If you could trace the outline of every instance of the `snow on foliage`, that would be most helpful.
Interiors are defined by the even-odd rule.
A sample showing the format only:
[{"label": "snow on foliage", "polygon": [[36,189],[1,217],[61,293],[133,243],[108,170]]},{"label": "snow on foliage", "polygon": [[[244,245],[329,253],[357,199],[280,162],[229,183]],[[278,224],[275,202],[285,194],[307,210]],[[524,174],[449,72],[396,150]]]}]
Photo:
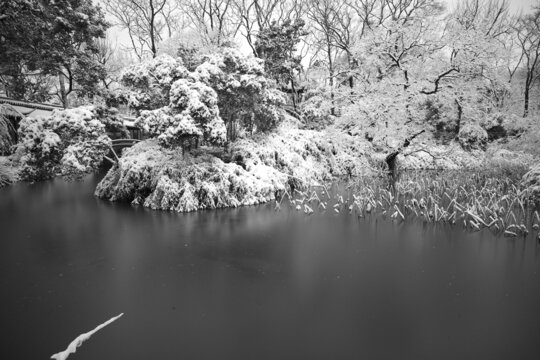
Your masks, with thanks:
[{"label": "snow on foliage", "polygon": [[107,133],[120,138],[129,138],[130,134],[126,127],[122,118],[118,114],[118,110],[114,108],[110,108],[105,106],[94,106],[92,109],[93,114],[99,121],[105,125],[105,129]]},{"label": "snow on foliage", "polygon": [[[234,144],[233,159],[236,153],[241,158],[249,158],[241,154],[265,150],[264,159],[277,159],[277,153],[282,154],[286,163],[275,163],[259,160],[247,165],[240,160],[233,162],[224,162],[221,158],[209,155],[196,155],[178,151],[178,145],[184,150],[201,144],[221,145],[227,140],[234,140],[236,125],[243,125],[250,130],[265,130],[276,126],[282,115],[278,106],[284,102],[282,94],[275,89],[275,84],[265,76],[262,60],[244,56],[234,49],[223,49],[221,53],[205,56],[193,72],[188,72],[181,64],[168,57],[154,59],[148,64],[141,64],[125,71],[123,83],[139,101],[140,114],[135,123],[150,135],[152,139],[139,143],[124,153],[117,166],[112,168],[96,189],[96,195],[106,199],[128,201],[152,208],[182,211],[256,204],[271,200],[289,184],[304,185],[327,178],[334,173],[327,168],[314,166],[315,160],[303,161],[304,156],[311,158],[304,148],[311,140],[300,141],[302,137],[292,129],[280,131],[279,137],[287,140],[283,143],[266,144],[267,136]],[[354,156],[350,153],[343,162],[337,161],[331,167],[346,174],[350,174]],[[229,132],[226,128],[224,120],[231,126]],[[324,158],[317,149],[317,158]],[[327,155],[333,157],[332,152],[328,150]]]},{"label": "snow on foliage", "polygon": [[122,73],[122,84],[126,87],[116,94],[116,99],[123,101],[140,112],[135,124],[140,127],[152,137],[158,138],[160,145],[167,147],[180,146],[184,148],[198,143],[199,138],[208,143],[221,145],[225,140],[226,129],[219,115],[217,95],[212,88],[190,76],[189,72],[182,64],[182,60],[165,55],[140,64],[130,66]]},{"label": "snow on foliage", "polygon": [[458,134],[458,140],[464,149],[469,150],[476,149],[480,149],[485,150],[487,145],[488,135],[486,131],[481,126],[474,124],[467,124],[464,126],[462,126]]},{"label": "snow on foliage", "polygon": [[124,85],[135,88],[146,89],[155,84],[166,86],[170,85],[174,80],[185,76],[187,71],[183,66],[181,59],[175,59],[167,55],[163,55],[142,63],[131,65],[124,70],[121,75],[121,80]]},{"label": "snow on foliage", "polygon": [[288,189],[320,184],[336,176],[359,175],[370,171],[362,142],[352,137],[330,132],[324,133],[308,130],[299,130],[285,123],[270,136],[262,134],[251,139],[243,139],[235,143],[232,149],[232,162],[226,163],[222,159],[208,155],[192,156],[183,156],[173,149],[161,148],[156,140],[142,142],[127,150],[123,155],[118,166],[111,169],[96,189],[96,196],[113,201],[127,201],[154,209],[171,210],[180,212],[258,204],[274,199],[276,195]]},{"label": "snow on foliage", "polygon": [[398,156],[398,166],[403,169],[446,169],[451,170],[479,168],[484,164],[486,160],[484,152],[479,150],[465,151],[457,142],[453,142],[448,145],[441,145],[431,144],[427,147],[426,144],[418,143],[412,144],[404,153]]},{"label": "snow on foliage", "polygon": [[170,100],[169,105],[155,110],[142,111],[140,116],[136,119],[135,125],[141,127],[153,137],[157,137],[161,146],[180,146],[185,139],[202,137],[207,142],[215,144],[222,144],[225,140],[225,126],[219,115],[219,110],[217,106],[217,96],[214,90],[200,82],[192,82],[186,79],[178,79],[172,85],[170,91]]},{"label": "snow on foliage", "polygon": [[[233,140],[236,136],[234,123],[243,125],[252,130],[265,130],[274,127],[282,117],[278,106],[284,103],[283,95],[275,89],[274,83],[265,76],[263,60],[243,55],[237,50],[225,48],[219,53],[203,56],[193,72],[188,71],[182,64],[182,59],[176,60],[169,56],[162,56],[144,63],[127,67],[122,76],[122,84],[126,87],[116,95],[116,100],[122,101],[141,112],[136,123],[152,137],[157,137],[162,146],[197,147],[200,138],[205,143],[217,145],[223,144],[227,139]],[[227,133],[226,123],[232,125]]]},{"label": "snow on foliage", "polygon": [[130,65],[124,69],[120,77],[120,83],[124,86],[109,94],[108,105],[113,106],[122,103],[127,105],[136,110],[149,110],[158,108],[167,105],[168,101],[168,92],[173,82],[178,79],[186,77],[188,72],[182,64],[182,60],[173,58],[167,55],[163,55],[156,58],[137,64]]},{"label": "snow on foliage", "polygon": [[[285,99],[282,93],[275,89],[275,84],[266,75],[264,71],[264,61],[258,58],[242,55],[238,50],[226,48],[221,52],[203,57],[203,61],[190,76],[194,79],[206,83],[216,91],[218,96],[218,104],[221,115],[227,124],[238,122],[246,127],[264,131],[275,127],[282,118],[279,107],[285,103]],[[236,134],[229,132],[229,140],[234,140]]]},{"label": "snow on foliage", "polygon": [[[127,150],[120,160],[119,166],[112,168],[96,189],[96,196],[113,201],[128,201],[155,209],[170,210],[185,212],[208,208],[232,207],[262,203],[274,199],[276,190],[283,190],[286,177],[274,171],[273,176],[256,177],[235,163],[225,163],[219,159],[211,156],[191,157],[182,157],[177,151],[160,147],[155,140],[149,140],[138,144]],[[282,176],[282,181],[274,183],[271,179]]]},{"label": "snow on foliage", "polygon": [[532,167],[531,167],[530,171],[525,174],[522,179],[522,183],[525,188],[524,194],[527,196],[532,198],[540,202],[540,163],[539,163]]},{"label": "snow on foliage", "polygon": [[75,176],[92,171],[101,163],[110,146],[110,139],[105,132],[105,125],[97,119],[96,108],[89,106],[72,109],[62,110],[55,110],[50,117],[34,119],[26,118],[22,120],[18,131],[19,137],[19,148],[23,155],[21,159],[22,168],[21,175],[23,179],[32,181],[50,178],[58,174]]}]

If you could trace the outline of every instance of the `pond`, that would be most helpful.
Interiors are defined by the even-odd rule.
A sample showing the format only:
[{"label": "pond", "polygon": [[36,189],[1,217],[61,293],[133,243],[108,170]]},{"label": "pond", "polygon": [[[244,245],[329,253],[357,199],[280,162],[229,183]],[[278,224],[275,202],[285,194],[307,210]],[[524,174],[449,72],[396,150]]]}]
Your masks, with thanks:
[{"label": "pond", "polygon": [[495,237],[487,231],[466,232],[456,227],[411,222],[395,223],[387,220],[332,213],[307,215],[285,205],[277,212],[273,204],[234,209],[183,214],[158,212],[123,204],[111,204],[92,197],[99,175],[93,175],[80,182],[54,181],[30,185],[20,184],[0,190],[0,277],[2,289],[0,316],[3,330],[2,349],[4,358],[44,359],[64,349],[78,335],[123,312],[124,316],[92,337],[69,359],[500,359],[540,359],[540,244],[531,236],[524,238]]}]

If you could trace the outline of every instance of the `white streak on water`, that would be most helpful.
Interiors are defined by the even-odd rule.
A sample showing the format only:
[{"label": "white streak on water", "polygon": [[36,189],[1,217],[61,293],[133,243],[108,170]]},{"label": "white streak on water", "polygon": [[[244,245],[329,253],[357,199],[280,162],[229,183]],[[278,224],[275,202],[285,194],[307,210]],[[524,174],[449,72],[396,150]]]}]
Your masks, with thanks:
[{"label": "white streak on water", "polygon": [[122,316],[123,316],[123,312],[117,316],[112,318],[98,326],[94,329],[86,333],[79,335],[76,339],[71,342],[67,348],[63,351],[55,354],[51,356],[51,359],[60,360],[65,360],[70,354],[75,353],[77,348],[80,346],[94,334],[106,326],[110,324]]}]

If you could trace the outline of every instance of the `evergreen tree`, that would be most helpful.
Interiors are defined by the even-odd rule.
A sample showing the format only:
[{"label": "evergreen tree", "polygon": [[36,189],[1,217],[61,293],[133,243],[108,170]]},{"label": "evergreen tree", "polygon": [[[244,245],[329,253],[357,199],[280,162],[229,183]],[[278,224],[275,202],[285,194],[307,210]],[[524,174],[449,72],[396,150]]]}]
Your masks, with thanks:
[{"label": "evergreen tree", "polygon": [[96,91],[96,86],[105,73],[103,66],[96,61],[94,55],[98,50],[94,39],[104,37],[107,26],[101,9],[93,5],[90,0],[4,0],[0,5],[0,68],[0,78],[8,95],[18,99],[39,100],[47,100],[55,93],[52,78],[57,79],[56,92],[64,106],[68,106],[68,94],[75,92],[80,96],[93,95]]},{"label": "evergreen tree", "polygon": [[302,71],[301,57],[296,54],[296,47],[303,36],[308,35],[304,29],[305,23],[301,18],[294,21],[287,20],[280,24],[274,22],[271,26],[260,31],[255,46],[257,56],[265,60],[265,71],[268,77],[275,79],[281,86],[287,88],[290,84],[290,91],[292,95],[293,104],[296,110],[297,98],[297,87],[296,82],[297,74]]}]

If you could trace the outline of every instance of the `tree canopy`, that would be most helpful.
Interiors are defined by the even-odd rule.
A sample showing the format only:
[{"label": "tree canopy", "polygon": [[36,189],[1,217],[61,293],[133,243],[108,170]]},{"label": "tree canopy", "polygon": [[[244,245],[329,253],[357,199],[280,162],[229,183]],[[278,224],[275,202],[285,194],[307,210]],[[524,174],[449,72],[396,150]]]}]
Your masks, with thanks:
[{"label": "tree canopy", "polygon": [[95,40],[104,37],[107,26],[103,13],[99,7],[94,6],[90,0],[47,0],[43,1],[31,0],[5,0],[0,6],[0,77],[7,94],[15,98],[42,101],[49,100],[51,96],[58,95],[63,104],[67,105],[68,95],[74,91],[81,95],[91,95],[95,92],[97,83],[105,75],[103,66],[92,56],[98,52]]}]

